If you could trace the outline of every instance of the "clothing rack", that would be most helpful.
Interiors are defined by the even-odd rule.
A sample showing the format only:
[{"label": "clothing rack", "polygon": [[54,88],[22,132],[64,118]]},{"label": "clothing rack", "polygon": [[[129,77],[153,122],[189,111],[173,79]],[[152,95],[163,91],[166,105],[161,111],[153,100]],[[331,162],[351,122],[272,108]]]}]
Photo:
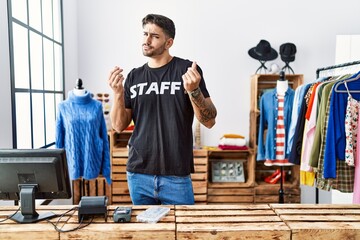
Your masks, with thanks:
[{"label": "clothing rack", "polygon": [[[354,62],[349,62],[335,65],[319,68],[316,71],[316,79],[318,79],[320,77],[321,73],[329,73],[321,76],[332,76],[336,75],[333,73],[339,74],[340,70],[341,72],[341,74],[348,73],[354,73],[359,71],[360,70],[360,61],[352,61]],[[315,188],[316,189],[315,196],[315,203],[318,204],[319,202],[319,190],[316,186]],[[359,65],[358,67],[354,68],[352,67],[357,65],[358,65]],[[343,71],[346,70],[346,72]]]},{"label": "clothing rack", "polygon": [[[353,66],[358,65],[360,65],[360,60],[358,61],[356,61],[344,63],[330,66],[321,68],[318,68],[316,71],[316,77],[319,78],[320,76],[320,72],[328,72],[332,73],[337,69],[346,69]],[[359,70],[360,66],[359,67],[357,70]],[[329,76],[331,75],[327,75],[325,76]],[[349,73],[348,71],[347,73]]]}]

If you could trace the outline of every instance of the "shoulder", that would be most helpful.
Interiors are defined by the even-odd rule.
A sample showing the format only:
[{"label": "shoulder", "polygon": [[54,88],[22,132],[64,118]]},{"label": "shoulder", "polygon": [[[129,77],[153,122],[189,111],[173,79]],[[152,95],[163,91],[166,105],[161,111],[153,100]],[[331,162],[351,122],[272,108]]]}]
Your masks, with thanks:
[{"label": "shoulder", "polygon": [[170,67],[174,69],[178,69],[182,71],[186,71],[190,66],[191,68],[192,62],[190,60],[181,58],[174,56],[169,65]]},{"label": "shoulder", "polygon": [[142,66],[134,68],[129,72],[129,76],[134,75],[135,73],[135,75],[140,73],[144,71],[145,69],[146,71],[147,65],[148,64],[143,64]]}]

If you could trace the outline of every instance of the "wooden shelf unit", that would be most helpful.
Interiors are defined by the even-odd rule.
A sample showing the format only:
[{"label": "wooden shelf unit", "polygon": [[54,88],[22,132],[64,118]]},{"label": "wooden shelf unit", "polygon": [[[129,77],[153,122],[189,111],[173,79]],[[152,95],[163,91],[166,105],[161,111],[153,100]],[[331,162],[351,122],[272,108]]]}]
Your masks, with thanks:
[{"label": "wooden shelf unit", "polygon": [[[256,74],[251,76],[251,90],[250,123],[249,146],[254,149],[255,153],[254,155],[256,159],[258,133],[260,112],[259,107],[259,101],[262,95],[266,90],[275,88],[280,75],[274,74]],[[264,177],[272,174],[278,167],[274,166],[268,167],[264,165],[263,161],[257,161],[256,160],[254,171],[255,176],[254,199],[254,203],[277,203],[280,184],[269,184],[263,181]],[[283,168],[287,173],[285,183],[283,187],[284,191],[284,199],[285,203],[300,203],[299,168],[298,164],[293,166],[288,166]],[[284,76],[288,81],[290,87],[295,89],[302,84],[304,79],[302,74],[288,74]]]},{"label": "wooden shelf unit", "polygon": [[[240,203],[254,203],[254,186],[255,178],[254,174],[255,162],[254,153],[252,149],[248,150],[223,150],[209,151],[209,169],[208,196],[207,200],[208,204],[217,204]],[[245,175],[245,182],[212,182],[212,174],[211,167],[212,161],[220,161],[223,160],[229,161],[234,160],[243,160],[243,168]]]}]

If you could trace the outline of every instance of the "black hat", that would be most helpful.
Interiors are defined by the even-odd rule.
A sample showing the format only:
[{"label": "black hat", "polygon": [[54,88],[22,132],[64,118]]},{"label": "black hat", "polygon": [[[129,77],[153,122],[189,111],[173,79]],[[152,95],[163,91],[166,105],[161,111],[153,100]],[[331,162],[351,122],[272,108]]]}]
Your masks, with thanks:
[{"label": "black hat", "polygon": [[260,40],[256,47],[250,49],[248,52],[251,57],[258,60],[265,61],[272,60],[276,59],[278,55],[277,51],[273,49],[268,41],[264,40]]},{"label": "black hat", "polygon": [[287,62],[291,62],[295,60],[296,48],[295,44],[291,43],[285,43],[280,46],[280,54],[282,61]]}]

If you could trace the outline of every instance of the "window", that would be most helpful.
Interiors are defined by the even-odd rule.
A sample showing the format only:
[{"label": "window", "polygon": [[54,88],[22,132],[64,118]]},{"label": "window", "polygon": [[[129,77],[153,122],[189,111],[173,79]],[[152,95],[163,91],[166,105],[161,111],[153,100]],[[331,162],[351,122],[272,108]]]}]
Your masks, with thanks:
[{"label": "window", "polygon": [[62,0],[8,0],[10,56],[12,96],[13,140],[13,148],[36,148],[47,147],[53,145],[55,140],[55,131],[56,109],[58,103],[64,99],[64,83],[62,19]]}]

